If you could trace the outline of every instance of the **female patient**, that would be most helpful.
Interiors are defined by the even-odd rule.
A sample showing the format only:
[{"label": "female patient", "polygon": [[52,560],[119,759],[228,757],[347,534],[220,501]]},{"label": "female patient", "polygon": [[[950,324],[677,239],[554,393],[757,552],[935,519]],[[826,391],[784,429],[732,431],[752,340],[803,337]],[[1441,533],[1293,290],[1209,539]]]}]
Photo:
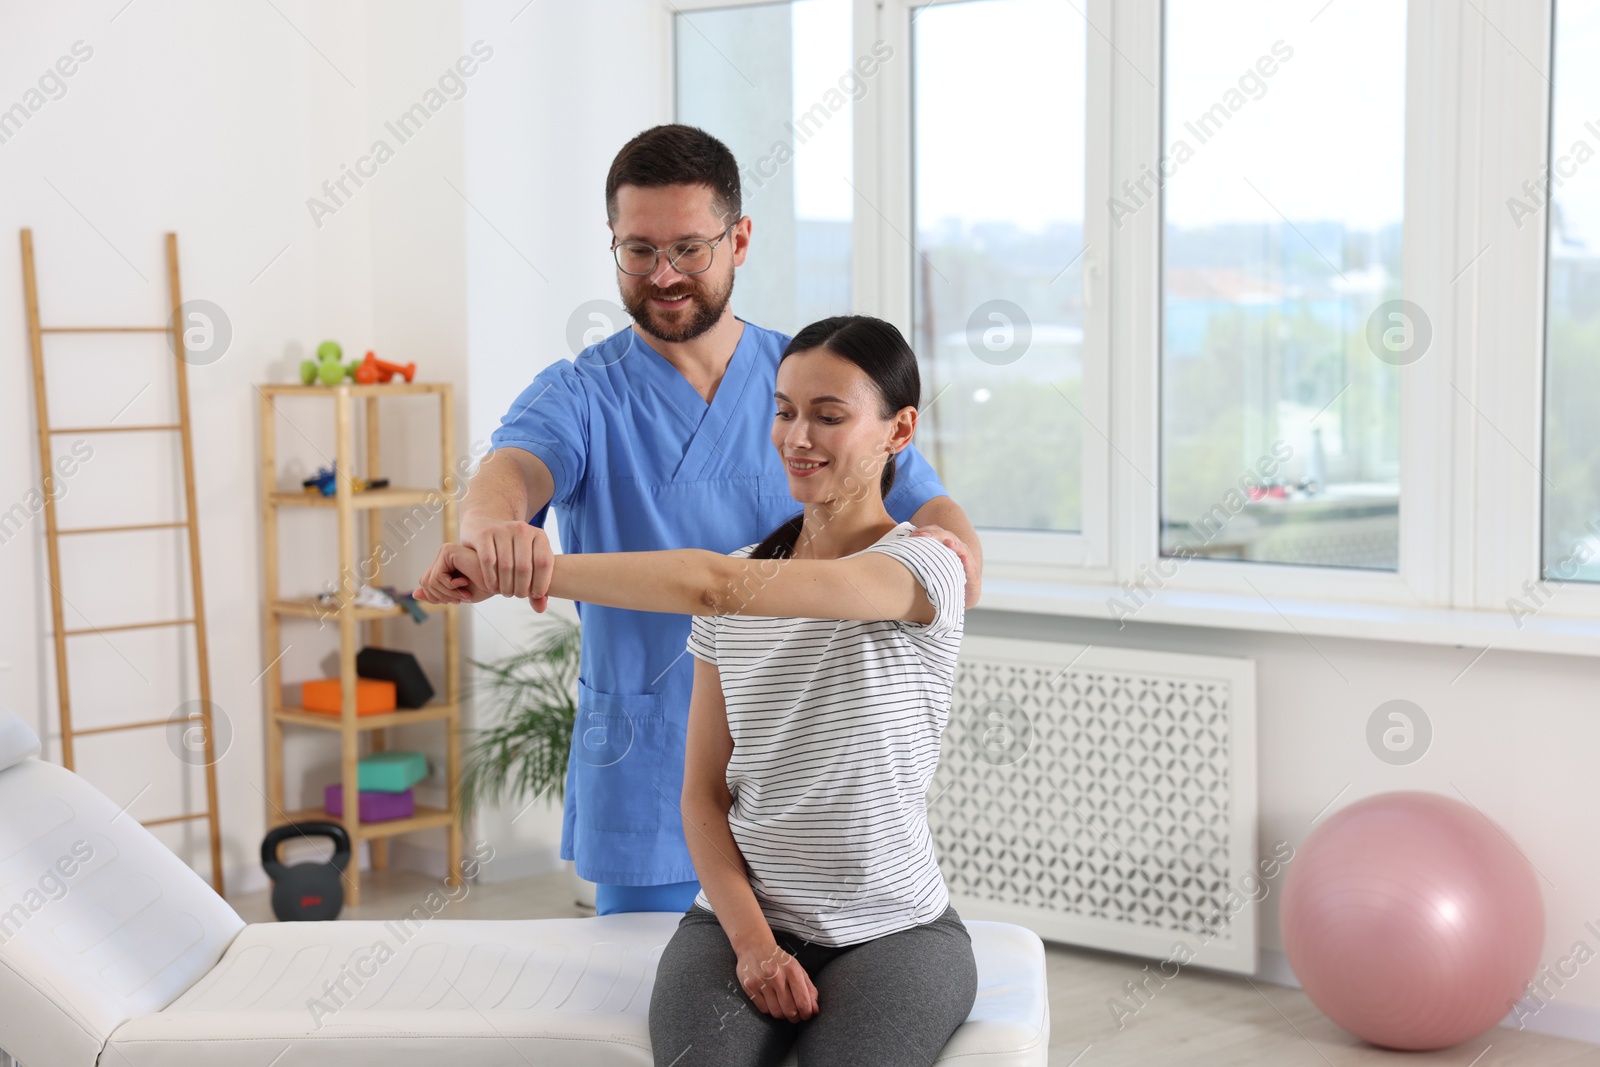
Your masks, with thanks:
[{"label": "female patient", "polygon": [[[921,386],[915,356],[892,324],[849,315],[816,322],[796,334],[778,365],[772,440],[785,462],[792,494],[804,510],[761,541],[725,556],[701,550],[556,555],[549,595],[616,607],[694,615],[687,650],[696,657],[681,805],[686,839],[702,889],[660,957],[649,1014],[656,1065],[742,1067],[779,1063],[796,1040],[801,1065],[931,1065],[974,1006],[976,971],[969,935],[949,899],[927,824],[924,798],[937,765],[963,626],[964,570],[954,550],[891,519],[883,504],[894,477],[893,455],[913,438]],[[418,596],[440,602],[466,599],[467,577],[429,571]]]}]

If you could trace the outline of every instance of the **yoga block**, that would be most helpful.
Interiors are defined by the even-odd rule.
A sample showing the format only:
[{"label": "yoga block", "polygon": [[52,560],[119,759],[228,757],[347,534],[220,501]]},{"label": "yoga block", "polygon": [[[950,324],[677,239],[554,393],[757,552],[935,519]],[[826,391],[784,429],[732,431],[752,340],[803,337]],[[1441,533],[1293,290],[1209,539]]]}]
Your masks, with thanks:
[{"label": "yoga block", "polygon": [[358,789],[364,792],[369,791],[399,793],[409,789],[427,776],[427,762],[424,753],[407,751],[390,751],[371,754],[359,761]]},{"label": "yoga block", "polygon": [[[338,715],[342,713],[342,694],[340,678],[327,678],[305,681],[301,687],[301,706],[308,711]],[[357,716],[388,713],[396,710],[396,690],[393,682],[358,678],[356,685]]]},{"label": "yoga block", "polygon": [[397,705],[406,708],[421,708],[434,696],[434,690],[422,670],[415,656],[410,653],[367,646],[359,651],[356,658],[357,674],[364,678],[387,680],[395,684]]},{"label": "yoga block", "polygon": [[[375,823],[410,817],[415,814],[414,793],[408,789],[398,793],[364,791],[359,793],[359,819],[361,823]],[[343,788],[341,782],[327,785],[325,792],[325,810],[334,817],[343,817]]]}]

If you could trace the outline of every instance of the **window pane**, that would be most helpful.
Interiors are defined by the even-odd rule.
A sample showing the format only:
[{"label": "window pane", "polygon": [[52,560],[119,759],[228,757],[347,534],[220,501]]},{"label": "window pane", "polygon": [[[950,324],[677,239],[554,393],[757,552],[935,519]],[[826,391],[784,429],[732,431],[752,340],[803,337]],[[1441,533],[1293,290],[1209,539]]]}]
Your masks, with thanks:
[{"label": "window pane", "polygon": [[1085,112],[1085,22],[1072,6],[1056,0],[973,0],[916,8],[912,25],[915,225],[913,345],[921,356],[925,407],[919,422],[919,445],[976,526],[1039,531],[1075,531],[1081,528],[1082,422],[1081,378]]},{"label": "window pane", "polygon": [[754,220],[750,253],[737,275],[733,307],[743,319],[791,334],[811,321],[850,311],[852,100],[870,91],[873,77],[852,66],[850,0],[794,0],[788,3],[678,13],[675,17],[677,121],[701,127],[726,143],[739,162],[744,212]]},{"label": "window pane", "polygon": [[1543,565],[1545,577],[1600,582],[1600,386],[1600,163],[1592,160],[1600,146],[1600,67],[1600,3],[1595,0],[1559,0],[1557,4],[1551,137],[1551,207],[1545,219],[1537,186],[1518,201],[1548,227],[1545,460]]},{"label": "window pane", "polygon": [[1114,192],[1114,225],[1163,198],[1161,533],[1162,553],[1394,570],[1398,561],[1400,379],[1405,367],[1426,353],[1432,328],[1416,306],[1393,303],[1401,298],[1405,3],[1381,0],[1167,0],[1164,144],[1160,172],[1129,176]]}]

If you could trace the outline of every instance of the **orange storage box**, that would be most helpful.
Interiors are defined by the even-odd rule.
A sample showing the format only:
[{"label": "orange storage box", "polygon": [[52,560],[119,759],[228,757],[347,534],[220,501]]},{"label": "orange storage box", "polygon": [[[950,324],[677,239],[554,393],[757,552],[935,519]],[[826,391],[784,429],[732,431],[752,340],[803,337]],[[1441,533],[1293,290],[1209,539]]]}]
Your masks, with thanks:
[{"label": "orange storage box", "polygon": [[[391,713],[397,709],[395,682],[383,680],[358,678],[356,682],[357,716]],[[340,679],[335,677],[305,681],[302,685],[301,704],[306,711],[337,715],[342,713],[342,692]]]}]

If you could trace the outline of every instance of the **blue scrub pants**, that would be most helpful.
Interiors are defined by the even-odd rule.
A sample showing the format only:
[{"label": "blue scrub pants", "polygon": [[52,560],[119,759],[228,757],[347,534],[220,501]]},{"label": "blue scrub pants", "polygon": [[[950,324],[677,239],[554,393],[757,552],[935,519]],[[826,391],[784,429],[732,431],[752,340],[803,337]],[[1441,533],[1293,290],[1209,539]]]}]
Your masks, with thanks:
[{"label": "blue scrub pants", "polygon": [[701,889],[700,882],[696,879],[683,882],[652,885],[621,885],[597,883],[595,895],[597,915],[636,911],[668,911],[682,913],[689,909]]}]

